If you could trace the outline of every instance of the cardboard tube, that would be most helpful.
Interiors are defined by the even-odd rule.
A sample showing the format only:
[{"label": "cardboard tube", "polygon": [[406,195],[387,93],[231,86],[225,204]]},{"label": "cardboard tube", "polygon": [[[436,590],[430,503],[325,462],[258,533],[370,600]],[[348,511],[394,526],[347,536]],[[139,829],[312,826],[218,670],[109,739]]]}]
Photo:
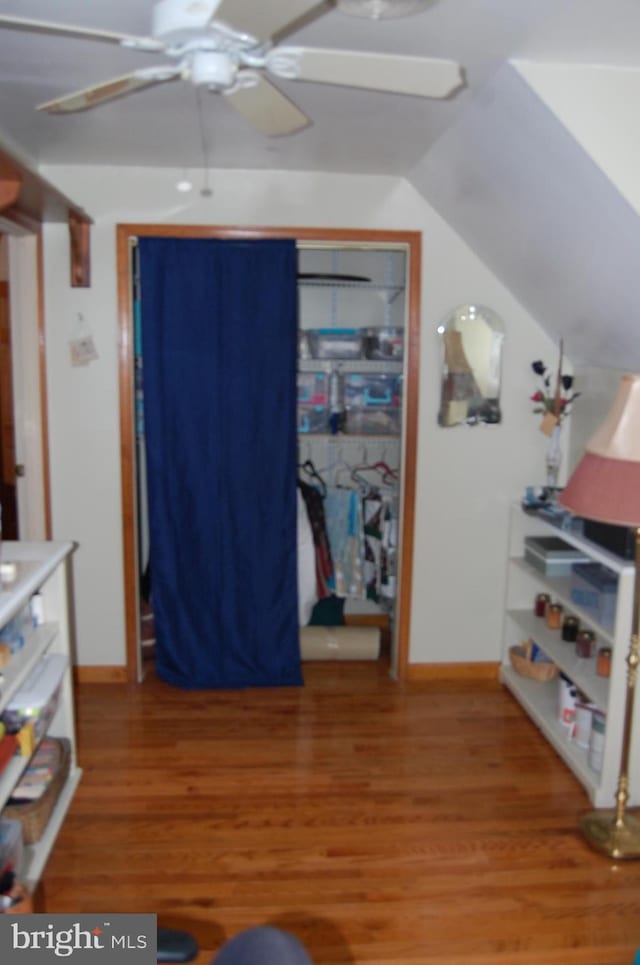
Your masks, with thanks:
[{"label": "cardboard tube", "polygon": [[314,626],[307,626],[300,629],[300,641],[301,657],[303,661],[332,660],[378,660],[380,652],[380,627],[340,626],[336,627]]}]

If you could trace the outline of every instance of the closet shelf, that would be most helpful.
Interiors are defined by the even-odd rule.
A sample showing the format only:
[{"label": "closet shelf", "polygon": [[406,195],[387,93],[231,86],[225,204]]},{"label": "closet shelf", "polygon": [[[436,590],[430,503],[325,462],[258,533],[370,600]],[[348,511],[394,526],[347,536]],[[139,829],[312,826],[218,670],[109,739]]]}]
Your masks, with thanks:
[{"label": "closet shelf", "polygon": [[394,285],[378,284],[367,281],[336,280],[331,278],[319,279],[298,279],[298,286],[305,288],[346,289],[350,289],[361,290],[373,293],[378,294],[386,300],[388,304],[393,303],[404,291],[404,285]]},{"label": "closet shelf", "polygon": [[342,371],[352,373],[369,373],[396,374],[401,375],[403,371],[403,360],[341,359],[314,359],[299,359],[297,364],[299,372],[325,372],[329,368],[339,365]]}]

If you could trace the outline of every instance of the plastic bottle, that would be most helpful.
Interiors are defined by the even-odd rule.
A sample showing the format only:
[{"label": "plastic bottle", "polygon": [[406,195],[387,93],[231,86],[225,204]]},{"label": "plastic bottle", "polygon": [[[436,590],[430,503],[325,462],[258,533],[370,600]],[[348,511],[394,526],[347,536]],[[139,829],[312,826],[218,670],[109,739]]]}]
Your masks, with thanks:
[{"label": "plastic bottle", "polygon": [[339,365],[331,366],[329,374],[329,426],[331,434],[336,434],[343,431],[345,422],[344,389],[344,377]]}]

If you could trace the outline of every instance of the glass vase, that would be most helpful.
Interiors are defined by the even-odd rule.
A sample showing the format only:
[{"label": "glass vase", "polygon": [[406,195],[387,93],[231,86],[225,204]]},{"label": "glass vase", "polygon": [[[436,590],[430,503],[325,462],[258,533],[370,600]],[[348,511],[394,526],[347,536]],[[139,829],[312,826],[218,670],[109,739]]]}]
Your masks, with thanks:
[{"label": "glass vase", "polygon": [[562,459],[561,434],[561,427],[559,423],[554,427],[548,441],[545,460],[546,472],[546,482],[547,496],[550,501],[554,502],[557,496],[558,482]]}]

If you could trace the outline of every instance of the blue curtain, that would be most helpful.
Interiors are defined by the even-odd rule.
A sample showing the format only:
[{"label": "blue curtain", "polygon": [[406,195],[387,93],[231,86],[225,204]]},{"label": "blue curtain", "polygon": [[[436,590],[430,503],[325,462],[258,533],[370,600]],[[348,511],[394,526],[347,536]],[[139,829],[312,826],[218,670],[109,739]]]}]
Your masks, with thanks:
[{"label": "blue curtain", "polygon": [[145,439],[147,462],[152,600],[155,619],[157,672],[163,680],[182,688],[229,688],[301,684],[297,602],[296,530],[296,454],[297,254],[294,240],[200,240],[169,238],[139,239]]}]

